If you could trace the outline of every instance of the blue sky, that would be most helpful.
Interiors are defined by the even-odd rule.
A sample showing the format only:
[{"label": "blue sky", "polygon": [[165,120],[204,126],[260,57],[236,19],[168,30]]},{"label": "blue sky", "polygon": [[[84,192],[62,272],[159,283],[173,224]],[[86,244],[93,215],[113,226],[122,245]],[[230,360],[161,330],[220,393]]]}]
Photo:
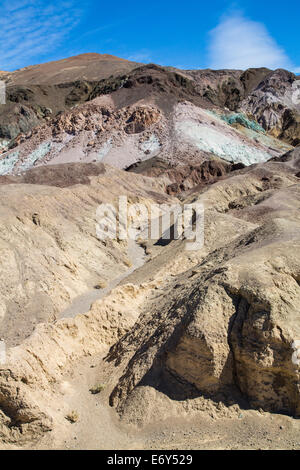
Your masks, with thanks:
[{"label": "blue sky", "polygon": [[134,0],[126,1],[66,0],[62,1],[44,0],[1,0],[0,5],[0,70],[12,70],[33,64],[59,59],[86,52],[108,53],[140,62],[152,62],[184,68],[245,68],[253,66],[282,67],[300,73],[300,49],[299,32],[300,2],[295,0],[286,1],[266,0],[255,2],[249,0],[232,2],[224,0],[186,1],[171,0],[144,2]]}]

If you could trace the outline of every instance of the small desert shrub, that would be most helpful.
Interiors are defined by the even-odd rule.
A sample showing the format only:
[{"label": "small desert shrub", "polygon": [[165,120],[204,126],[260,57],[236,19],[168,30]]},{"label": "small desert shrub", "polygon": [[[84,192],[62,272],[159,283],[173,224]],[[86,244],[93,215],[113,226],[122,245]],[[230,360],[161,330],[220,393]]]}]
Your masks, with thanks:
[{"label": "small desert shrub", "polygon": [[147,244],[147,240],[144,239],[140,237],[136,240],[137,242],[142,248],[146,248]]},{"label": "small desert shrub", "polygon": [[101,392],[105,388],[103,384],[99,384],[89,389],[90,393],[93,394],[97,394]]},{"label": "small desert shrub", "polygon": [[94,286],[96,290],[97,289],[102,289],[106,287],[107,287],[107,285],[106,281],[101,280]]},{"label": "small desert shrub", "polygon": [[65,418],[71,423],[74,423],[78,421],[79,417],[78,413],[74,410],[72,411],[71,412],[67,414]]}]

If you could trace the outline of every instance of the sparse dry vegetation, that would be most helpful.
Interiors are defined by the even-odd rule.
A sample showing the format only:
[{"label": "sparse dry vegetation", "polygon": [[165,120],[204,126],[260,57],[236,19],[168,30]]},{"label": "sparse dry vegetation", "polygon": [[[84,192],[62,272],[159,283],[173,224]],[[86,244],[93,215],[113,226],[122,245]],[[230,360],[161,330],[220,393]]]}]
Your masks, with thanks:
[{"label": "sparse dry vegetation", "polygon": [[101,281],[98,281],[96,285],[93,287],[96,289],[103,289],[107,287],[107,282],[103,280],[99,280]]},{"label": "sparse dry vegetation", "polygon": [[71,423],[72,423],[72,424],[77,422],[79,418],[79,417],[78,413],[74,410],[71,411],[71,412],[67,414],[65,418]]},{"label": "sparse dry vegetation", "polygon": [[104,384],[98,384],[93,387],[89,389],[90,393],[93,394],[98,394],[102,391],[103,391],[105,387]]}]

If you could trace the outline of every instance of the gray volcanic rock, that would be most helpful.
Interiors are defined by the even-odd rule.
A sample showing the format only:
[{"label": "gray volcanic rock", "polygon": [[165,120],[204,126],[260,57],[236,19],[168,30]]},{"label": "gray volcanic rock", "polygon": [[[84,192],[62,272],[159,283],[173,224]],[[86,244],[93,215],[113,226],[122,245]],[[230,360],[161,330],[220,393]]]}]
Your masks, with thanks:
[{"label": "gray volcanic rock", "polygon": [[193,78],[196,84],[196,89],[203,97],[207,99],[216,106],[222,108],[226,107],[232,111],[236,111],[239,106],[240,102],[252,92],[270,72],[270,70],[265,68],[259,68],[257,69],[247,69],[246,71],[236,70],[190,70],[186,71],[187,75]]},{"label": "gray volcanic rock", "polygon": [[269,132],[294,145],[298,145],[300,134],[299,120],[300,108],[300,83],[299,78],[292,73],[281,69],[269,73],[265,79],[248,95],[240,105],[240,109],[254,116],[259,123]]}]

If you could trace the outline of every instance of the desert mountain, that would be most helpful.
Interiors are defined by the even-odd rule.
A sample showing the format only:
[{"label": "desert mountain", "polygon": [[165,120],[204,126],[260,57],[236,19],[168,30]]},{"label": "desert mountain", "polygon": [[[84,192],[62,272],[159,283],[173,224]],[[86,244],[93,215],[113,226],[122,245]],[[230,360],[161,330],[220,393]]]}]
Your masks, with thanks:
[{"label": "desert mountain", "polygon": [[[300,422],[299,360],[297,346],[300,340],[299,306],[300,298],[300,171],[298,78],[288,71],[263,69],[235,70],[179,70],[169,67],[135,64],[105,55],[88,54],[7,74],[8,102],[1,110],[2,153],[0,157],[1,226],[0,235],[0,355],[0,448],[150,449],[197,448],[299,448]],[[127,197],[128,204],[141,203],[149,216],[154,204],[183,206],[196,203],[204,208],[204,245],[189,251],[186,237],[174,237],[175,223],[170,220],[169,237],[147,236],[148,216],[136,223],[141,233],[133,240],[117,236],[102,240],[97,234],[97,210],[103,203],[118,208],[119,196]],[[128,214],[128,222],[134,222],[134,216]]]},{"label": "desert mountain", "polygon": [[[113,76],[99,81],[78,81],[45,86],[37,84],[35,89],[28,88],[9,92],[7,105],[3,107],[2,145],[4,153],[0,162],[1,174],[14,173],[34,165],[70,162],[104,162],[123,168],[155,156],[176,162],[183,161],[186,154],[198,161],[209,155],[236,163],[248,164],[265,161],[274,156],[282,154],[297,144],[299,103],[295,98],[297,90],[297,76],[284,71],[270,71],[266,69],[251,69],[247,71],[183,71],[152,65],[135,67],[126,74]],[[267,88],[265,101],[260,98],[260,90]]]},{"label": "desert mountain", "polygon": [[0,138],[9,139],[16,137],[21,132],[27,132],[51,115],[62,111],[79,102],[87,100],[90,90],[88,83],[105,79],[111,76],[117,76],[128,73],[139,64],[105,54],[90,53],[40,65],[29,66],[11,73],[5,71],[1,75],[1,79],[5,81],[7,89],[6,98],[6,106],[2,106],[0,112]]}]

